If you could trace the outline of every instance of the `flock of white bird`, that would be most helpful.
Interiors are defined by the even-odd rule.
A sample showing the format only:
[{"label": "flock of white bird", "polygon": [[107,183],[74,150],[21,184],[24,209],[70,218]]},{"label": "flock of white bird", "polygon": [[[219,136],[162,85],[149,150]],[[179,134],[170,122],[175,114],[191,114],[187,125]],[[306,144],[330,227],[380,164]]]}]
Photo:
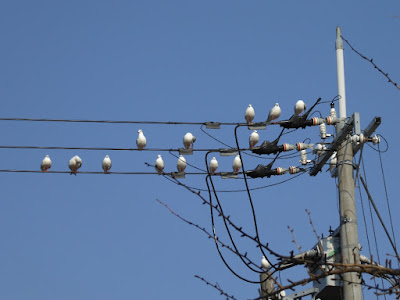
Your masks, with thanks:
[{"label": "flock of white bird", "polygon": [[[281,114],[281,108],[277,102],[269,112],[266,123],[268,124],[277,119],[278,119]],[[72,174],[76,174],[82,165],[82,159],[76,155],[70,159],[69,164],[68,164]],[[183,142],[185,149],[193,149],[193,145],[197,138],[190,132],[184,135]],[[136,140],[136,144],[139,150],[144,150],[147,144],[147,140],[141,128],[138,132],[138,137]],[[247,124],[251,124],[255,117],[255,111],[251,104],[249,104],[244,116]],[[158,155],[155,164],[155,168],[158,174],[162,174],[165,168],[165,164],[161,155]],[[249,146],[252,150],[259,141],[259,135],[256,129],[254,130],[249,137]],[[48,154],[41,162],[41,170],[44,172],[48,172],[52,165],[52,162]],[[301,114],[306,109],[306,105],[303,100],[298,100],[294,108],[294,113],[297,115]],[[110,171],[112,164],[110,157],[107,155],[103,158],[102,166],[104,173],[108,173]],[[177,168],[178,172],[184,172],[186,168],[187,164],[185,157],[180,155],[177,162]],[[242,164],[239,154],[235,156],[232,164],[233,172],[239,172],[241,168]],[[208,166],[210,174],[215,174],[218,168],[218,160],[213,156]]]}]

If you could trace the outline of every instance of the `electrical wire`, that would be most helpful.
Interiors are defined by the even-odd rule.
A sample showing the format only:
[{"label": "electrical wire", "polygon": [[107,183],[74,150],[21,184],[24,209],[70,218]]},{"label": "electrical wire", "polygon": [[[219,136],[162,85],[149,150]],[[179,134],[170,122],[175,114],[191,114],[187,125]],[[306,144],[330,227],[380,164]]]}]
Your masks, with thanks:
[{"label": "electrical wire", "polygon": [[[209,175],[206,178],[206,184],[208,188],[209,192],[210,212],[211,217],[212,229],[214,240],[217,250],[221,259],[225,265],[235,276],[244,281],[250,283],[256,284],[260,284],[262,282],[257,281],[253,281],[245,278],[241,276],[232,269],[223,256],[218,244],[217,239],[215,228],[214,215],[213,211],[212,198],[211,191],[208,182]],[[208,167],[207,163],[206,163],[208,172]]]},{"label": "electrical wire", "polygon": [[365,56],[355,49],[348,41],[348,40],[341,36],[344,41],[350,46],[351,50],[352,50],[362,58],[367,61],[371,63],[374,67],[376,69],[387,78],[389,83],[393,84],[396,88],[400,90],[400,86],[396,83],[390,78],[388,73],[386,73],[381,69],[374,63],[372,58],[370,59]]},{"label": "electrical wire", "polygon": [[[268,262],[271,264],[267,256],[263,250],[261,246],[258,230],[257,222],[255,212],[254,206],[252,200],[251,195],[248,184],[245,172],[246,173],[241,153],[238,140],[237,134],[237,130],[240,126],[241,125],[237,125],[234,130],[235,138],[236,145],[238,150],[239,156],[241,160],[242,168],[244,175],[244,179],[247,192],[252,212],[254,225],[256,234],[256,238],[259,244],[259,247],[261,252]],[[281,134],[281,136],[284,130],[285,129],[282,129]]]},{"label": "electrical wire", "polygon": [[[186,164],[191,167],[200,171],[205,172],[206,172],[206,170],[199,168],[194,165],[189,163],[186,161]],[[174,154],[170,151],[169,150],[169,154],[178,159],[180,159],[180,157]]]},{"label": "electrical wire", "polygon": [[375,151],[380,153],[384,153],[388,151],[389,149],[389,144],[387,140],[380,134],[377,134],[377,136],[383,139],[386,143],[386,149],[384,150],[380,150],[379,146],[379,142],[378,145],[378,149],[377,149],[371,145],[367,143],[368,146]]},{"label": "electrical wire", "polygon": [[[303,172],[293,176],[288,179],[275,183],[267,185],[257,187],[248,189],[251,191],[264,189],[279,185],[295,179],[296,178],[302,175],[306,174],[306,172]],[[239,189],[237,190],[216,190],[217,193],[232,193],[243,192],[247,192],[247,189]],[[209,190],[191,186],[187,186],[190,188],[194,190],[207,192]]]},{"label": "electrical wire", "polygon": [[[381,151],[379,151],[378,152],[381,170],[383,181],[386,199],[387,206],[389,215],[390,222],[394,244],[395,248],[397,246],[394,230],[392,216],[389,202],[389,198],[387,188],[385,176],[382,159],[381,155]],[[380,147],[378,143],[378,149],[380,150]],[[400,263],[398,260],[398,265],[400,265]]]},{"label": "electrical wire", "polygon": [[[52,146],[20,146],[10,145],[12,146],[6,145],[8,146],[0,146],[0,149],[36,149],[59,150],[83,150],[106,151],[145,151],[168,152],[177,152],[184,151],[187,149],[179,148],[149,148],[145,149],[131,148],[126,148],[92,147],[74,147]],[[219,152],[223,149],[189,149],[195,152]],[[245,148],[243,151],[250,150]]]},{"label": "electrical wire", "polygon": [[[111,172],[103,173],[105,172],[85,171],[78,171],[77,174],[83,174],[88,175],[86,174],[95,175],[161,175],[156,172]],[[28,170],[19,170],[5,169],[1,169],[0,173],[31,173],[52,174],[75,174],[70,171],[50,171]],[[185,175],[207,175],[207,173],[193,172],[188,172],[190,173],[185,173]],[[172,172],[170,173],[162,173],[165,175],[172,176],[172,177],[176,174]],[[214,176],[218,176],[216,173]]]}]

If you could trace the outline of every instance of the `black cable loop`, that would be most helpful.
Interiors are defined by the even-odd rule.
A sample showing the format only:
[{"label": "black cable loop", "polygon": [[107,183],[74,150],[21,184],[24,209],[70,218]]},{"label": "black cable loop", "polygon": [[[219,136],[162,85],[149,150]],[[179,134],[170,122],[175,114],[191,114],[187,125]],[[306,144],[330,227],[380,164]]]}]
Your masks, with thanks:
[{"label": "black cable loop", "polygon": [[[252,200],[248,185],[246,173],[239,145],[237,134],[237,130],[240,125],[237,125],[234,130],[236,144],[240,159],[241,159],[242,169],[244,177],[245,184],[250,204],[253,216],[253,220],[255,228],[257,241],[258,241],[260,250],[263,255],[270,264],[271,265],[272,265],[270,261],[264,251],[263,251],[259,236],[257,223],[254,206]],[[284,129],[283,129],[281,133],[282,134]]]},{"label": "black cable loop", "polygon": [[[226,221],[222,206],[218,198],[212,178],[210,175],[208,165],[208,154],[211,152],[207,152],[205,156],[205,161],[207,169],[208,174],[206,178],[206,183],[207,181],[207,177],[210,182],[213,190],[214,196],[216,200],[220,210],[224,224],[232,244],[236,252],[239,253],[239,251],[234,240],[232,236],[228,225]],[[254,272],[259,273],[259,274],[264,273],[263,271],[259,271],[254,269],[245,262],[243,258],[239,255],[239,256],[242,261],[248,268]],[[210,187],[207,184],[208,188]]]}]

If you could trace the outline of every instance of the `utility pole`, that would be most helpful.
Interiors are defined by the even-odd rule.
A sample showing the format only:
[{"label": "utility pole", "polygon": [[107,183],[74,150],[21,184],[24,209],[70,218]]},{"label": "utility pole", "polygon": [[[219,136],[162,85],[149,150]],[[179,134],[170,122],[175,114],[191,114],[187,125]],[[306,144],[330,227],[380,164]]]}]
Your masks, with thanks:
[{"label": "utility pole", "polygon": [[[350,264],[355,263],[360,264],[360,256],[359,254],[360,248],[358,240],[358,228],[356,210],[355,190],[353,174],[353,149],[351,141],[346,138],[342,143],[337,153],[339,199],[340,213],[340,239],[342,262]],[[346,123],[346,107],[345,84],[344,71],[343,42],[339,25],[336,29],[336,48],[338,85],[340,122],[336,126],[336,132],[339,133],[344,127]],[[345,300],[362,300],[361,280],[357,273],[343,273],[343,294]]]}]

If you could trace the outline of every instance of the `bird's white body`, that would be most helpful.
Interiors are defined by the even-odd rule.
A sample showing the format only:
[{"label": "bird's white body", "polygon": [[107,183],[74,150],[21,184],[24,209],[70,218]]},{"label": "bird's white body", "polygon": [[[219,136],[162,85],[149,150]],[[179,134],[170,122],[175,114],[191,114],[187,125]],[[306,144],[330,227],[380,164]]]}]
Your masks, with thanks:
[{"label": "bird's white body", "polygon": [[48,172],[48,171],[51,167],[52,166],[52,162],[49,156],[50,155],[46,155],[44,159],[42,161],[41,166],[41,170],[44,172]]},{"label": "bird's white body", "polygon": [[195,136],[191,133],[186,133],[183,139],[183,142],[184,146],[186,149],[193,148],[193,144],[196,140]]},{"label": "bird's white body", "polygon": [[281,109],[278,103],[275,103],[275,105],[270,111],[267,119],[267,123],[272,121],[278,118],[281,114]]},{"label": "bird's white body", "polygon": [[298,115],[302,113],[302,112],[306,110],[306,105],[303,100],[298,100],[295,105],[294,110],[296,115]]},{"label": "bird's white body", "polygon": [[261,261],[261,265],[263,269],[268,270],[270,268],[270,264],[266,258],[264,257],[266,256],[263,256]]},{"label": "bird's white body", "polygon": [[78,170],[82,165],[82,161],[80,157],[79,156],[75,156],[71,158],[69,162],[69,167],[71,171],[71,174],[76,174]]},{"label": "bird's white body", "polygon": [[180,155],[179,159],[178,157],[177,166],[178,172],[184,172],[185,168],[186,168],[187,164],[186,160],[183,155]]},{"label": "bird's white body", "polygon": [[259,135],[257,131],[258,130],[254,130],[251,134],[249,138],[249,145],[250,149],[253,149],[255,145],[259,142]]},{"label": "bird's white body", "polygon": [[111,160],[107,154],[104,159],[103,158],[102,167],[104,171],[104,173],[108,173],[108,172],[111,168],[112,165]]},{"label": "bird's white body", "polygon": [[209,165],[209,170],[212,175],[213,175],[218,168],[218,162],[215,157],[213,157],[210,162]]},{"label": "bird's white body", "polygon": [[147,143],[146,137],[144,135],[142,130],[138,130],[138,137],[136,141],[137,148],[141,150],[144,149]]},{"label": "bird's white body", "polygon": [[246,110],[245,115],[245,119],[248,124],[250,124],[253,120],[255,116],[255,112],[254,109],[250,103],[248,107]]},{"label": "bird's white body", "polygon": [[162,174],[165,166],[164,162],[160,154],[159,156],[158,154],[158,158],[156,160],[155,167],[158,174]]},{"label": "bird's white body", "polygon": [[240,169],[242,165],[241,160],[239,155],[236,155],[236,156],[233,161],[232,168],[233,166],[233,171],[235,172],[239,172]]}]

